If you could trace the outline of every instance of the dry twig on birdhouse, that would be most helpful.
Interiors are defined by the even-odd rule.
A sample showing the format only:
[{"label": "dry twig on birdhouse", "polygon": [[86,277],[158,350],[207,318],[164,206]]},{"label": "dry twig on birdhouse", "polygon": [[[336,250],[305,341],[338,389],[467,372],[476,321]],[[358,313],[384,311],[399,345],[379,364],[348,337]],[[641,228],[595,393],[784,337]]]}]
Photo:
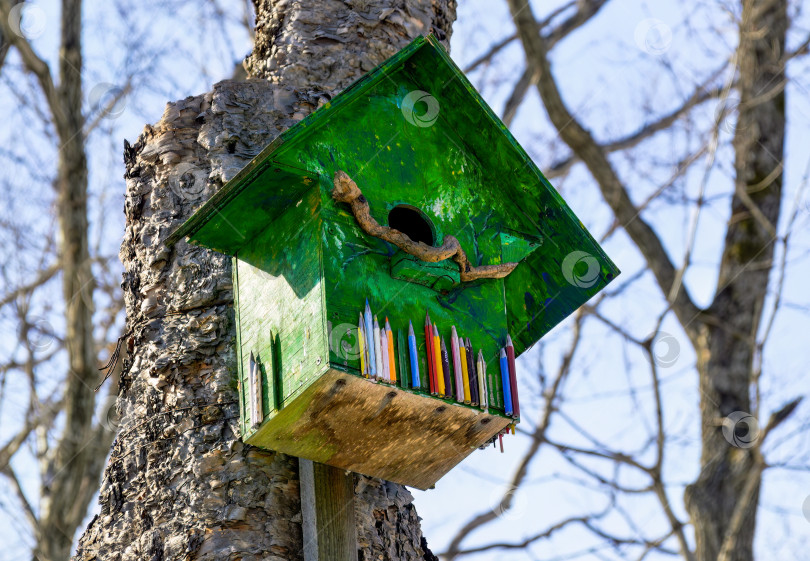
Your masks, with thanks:
[{"label": "dry twig on birdhouse", "polygon": [[452,258],[459,266],[461,282],[465,282],[487,278],[503,278],[513,271],[519,263],[508,263],[473,267],[457,239],[451,235],[446,235],[441,247],[434,247],[421,242],[415,242],[407,235],[393,228],[381,225],[371,216],[368,202],[355,182],[344,171],[335,172],[332,196],[336,201],[349,204],[355,217],[363,231],[372,236],[382,239],[395,245],[403,251],[427,262],[437,262]]}]

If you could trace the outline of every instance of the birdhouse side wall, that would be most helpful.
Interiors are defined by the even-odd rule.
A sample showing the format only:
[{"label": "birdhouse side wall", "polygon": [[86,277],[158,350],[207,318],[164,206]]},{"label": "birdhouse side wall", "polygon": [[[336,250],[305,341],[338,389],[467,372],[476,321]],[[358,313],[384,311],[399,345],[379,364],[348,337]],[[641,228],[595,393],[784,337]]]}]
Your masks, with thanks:
[{"label": "birdhouse side wall", "polygon": [[[249,438],[273,420],[279,410],[289,404],[328,369],[328,351],[325,318],[321,239],[320,200],[319,188],[315,187],[239,251],[234,268],[238,333],[241,426],[244,437]],[[251,351],[260,369],[262,391],[263,425],[256,432],[249,417],[249,364]]]}]

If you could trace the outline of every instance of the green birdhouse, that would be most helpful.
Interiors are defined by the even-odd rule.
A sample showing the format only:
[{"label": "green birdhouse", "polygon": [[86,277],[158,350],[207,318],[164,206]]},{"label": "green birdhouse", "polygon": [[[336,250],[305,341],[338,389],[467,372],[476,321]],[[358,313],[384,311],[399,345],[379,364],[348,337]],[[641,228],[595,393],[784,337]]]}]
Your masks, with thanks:
[{"label": "green birdhouse", "polygon": [[[519,420],[517,387],[502,370],[501,352],[510,336],[517,357],[613,279],[619,271],[432,35],[415,41],[299,123],[279,136],[168,239],[170,245],[182,239],[233,256],[242,439],[250,444],[423,489],[428,488],[475,449],[491,441]],[[364,326],[366,300],[382,331],[375,347],[375,320]],[[414,326],[415,354],[409,344],[409,323]],[[448,351],[443,365],[441,342]],[[380,368],[383,353],[390,362]]]}]

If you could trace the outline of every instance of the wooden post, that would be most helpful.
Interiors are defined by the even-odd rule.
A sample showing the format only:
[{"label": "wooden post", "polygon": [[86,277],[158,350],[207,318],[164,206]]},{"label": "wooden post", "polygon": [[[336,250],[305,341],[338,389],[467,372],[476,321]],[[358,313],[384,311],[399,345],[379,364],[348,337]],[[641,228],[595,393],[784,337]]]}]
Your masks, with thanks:
[{"label": "wooden post", "polygon": [[353,475],[346,471],[322,464],[299,458],[299,473],[301,506],[303,526],[304,561],[357,561],[357,551],[355,517]]}]

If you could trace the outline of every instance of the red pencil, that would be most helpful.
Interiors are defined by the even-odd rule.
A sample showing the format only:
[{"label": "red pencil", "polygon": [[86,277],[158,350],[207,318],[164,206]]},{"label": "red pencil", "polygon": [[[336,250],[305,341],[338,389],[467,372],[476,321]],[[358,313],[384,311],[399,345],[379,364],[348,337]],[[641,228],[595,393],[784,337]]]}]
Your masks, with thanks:
[{"label": "red pencil", "polygon": [[506,344],[506,350],[509,372],[513,412],[513,417],[518,418],[520,414],[518,396],[515,357],[515,350],[511,338],[507,333]]},{"label": "red pencil", "polygon": [[429,390],[430,394],[436,394],[436,386],[435,377],[433,336],[429,313],[426,313],[425,327],[426,349],[429,378]]}]

